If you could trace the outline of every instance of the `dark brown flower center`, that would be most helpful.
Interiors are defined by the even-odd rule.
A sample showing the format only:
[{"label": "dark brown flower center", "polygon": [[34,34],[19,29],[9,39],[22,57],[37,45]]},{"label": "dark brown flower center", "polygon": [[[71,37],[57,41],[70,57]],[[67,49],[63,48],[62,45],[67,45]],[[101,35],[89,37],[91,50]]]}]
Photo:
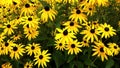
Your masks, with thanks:
[{"label": "dark brown flower center", "polygon": [[100,49],[100,52],[104,52],[104,50],[102,46]]},{"label": "dark brown flower center", "polygon": [[31,6],[27,3],[26,5],[25,3],[25,7],[28,8]]},{"label": "dark brown flower center", "polygon": [[89,10],[92,10],[92,8],[89,8]]},{"label": "dark brown flower center", "polygon": [[29,65],[27,65],[27,68],[29,68]]},{"label": "dark brown flower center", "polygon": [[46,6],[44,7],[45,11],[49,11],[50,10],[49,6]]},{"label": "dark brown flower center", "polygon": [[68,31],[66,29],[63,33],[63,35],[66,35],[64,36],[68,35]]},{"label": "dark brown flower center", "polygon": [[36,48],[33,46],[30,48],[33,50]]},{"label": "dark brown flower center", "polygon": [[13,1],[13,4],[16,5],[17,3]]},{"label": "dark brown flower center", "polygon": [[109,28],[107,27],[104,28],[105,31],[109,31]]},{"label": "dark brown flower center", "polygon": [[114,49],[117,49],[117,46],[114,46]]},{"label": "dark brown flower center", "polygon": [[90,31],[91,33],[95,33],[95,29],[91,29]]},{"label": "dark brown flower center", "polygon": [[84,41],[84,43],[87,43],[87,41]]},{"label": "dark brown flower center", "polygon": [[74,48],[75,48],[75,44],[71,44],[71,47]]},{"label": "dark brown flower center", "polygon": [[40,54],[39,59],[43,59],[43,55],[41,55]]},{"label": "dark brown flower center", "polygon": [[6,48],[9,44],[10,43],[5,43]]},{"label": "dark brown flower center", "polygon": [[32,18],[30,17],[29,16],[28,21],[32,21]]},{"label": "dark brown flower center", "polygon": [[13,51],[17,51],[19,49],[17,47],[13,47]]},{"label": "dark brown flower center", "polygon": [[59,46],[62,46],[62,43],[59,43]]},{"label": "dark brown flower center", "polygon": [[77,10],[76,13],[79,14],[82,12],[79,10]]},{"label": "dark brown flower center", "polygon": [[9,24],[8,23],[7,28],[10,28],[12,26]]},{"label": "dark brown flower center", "polygon": [[70,26],[74,26],[74,22],[70,22]]}]

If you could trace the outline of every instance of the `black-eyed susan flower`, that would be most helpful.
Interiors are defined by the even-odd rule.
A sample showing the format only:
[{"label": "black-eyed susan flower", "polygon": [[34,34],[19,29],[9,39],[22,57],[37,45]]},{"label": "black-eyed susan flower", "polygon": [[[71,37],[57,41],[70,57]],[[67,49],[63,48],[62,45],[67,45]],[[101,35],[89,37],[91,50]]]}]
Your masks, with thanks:
[{"label": "black-eyed susan flower", "polygon": [[89,41],[88,41],[85,39],[83,39],[82,42],[80,42],[83,48],[84,47],[89,47],[90,45],[89,46]]},{"label": "black-eyed susan flower", "polygon": [[69,31],[66,29],[61,29],[57,28],[56,30],[60,33],[56,33],[55,40],[59,40],[63,43],[71,41],[73,38],[77,38],[74,36],[74,33]]},{"label": "black-eyed susan flower", "polygon": [[93,5],[85,5],[83,9],[88,13],[86,14],[92,16],[96,11],[95,6]]},{"label": "black-eyed susan flower", "polygon": [[74,9],[70,12],[73,13],[69,16],[69,20],[70,19],[73,21],[79,22],[78,21],[81,23],[82,23],[87,21],[87,17],[86,14],[83,13],[86,12],[82,9],[77,8],[75,9]]},{"label": "black-eyed susan flower", "polygon": [[68,54],[76,54],[76,55],[80,52],[81,52],[83,51],[79,48],[83,46],[79,44],[81,43],[77,41],[79,40],[73,40],[71,41],[68,43],[67,42],[66,49],[67,51],[68,49]]},{"label": "black-eyed susan flower", "polygon": [[24,65],[24,68],[33,68],[33,62],[29,61],[30,62],[26,62]]},{"label": "black-eyed susan flower", "polygon": [[34,15],[35,7],[28,1],[29,2],[24,2],[23,7],[22,5],[20,17],[23,16],[25,16]]},{"label": "black-eyed susan flower", "polygon": [[106,23],[103,24],[100,24],[100,25],[97,30],[99,30],[97,31],[103,35],[101,35],[102,39],[103,37],[108,38],[114,35],[116,35],[115,31],[117,30],[113,29],[113,27]]},{"label": "black-eyed susan flower", "polygon": [[0,55],[4,55],[5,54],[4,49],[5,51],[5,48],[2,44],[1,42],[0,45]]},{"label": "black-eyed susan flower", "polygon": [[25,46],[21,44],[15,44],[13,45],[12,46],[12,50],[11,48],[10,55],[11,59],[16,59],[17,60],[21,58],[19,57],[24,55],[22,54],[25,53],[25,49],[23,47]]},{"label": "black-eyed susan flower", "polygon": [[26,34],[25,38],[26,36],[28,39],[29,40],[34,39],[39,35],[39,31],[38,31],[34,29],[30,30],[32,31],[24,31],[24,34]]},{"label": "black-eyed susan flower", "polygon": [[13,35],[11,38],[15,41],[21,39],[22,35],[20,33],[16,35]]},{"label": "black-eyed susan flower", "polygon": [[47,62],[50,62],[51,57],[49,56],[52,54],[48,53],[47,54],[48,50],[42,50],[44,51],[39,51],[41,52],[37,55],[36,55],[34,60],[35,62],[35,66],[37,63],[38,67],[39,68],[41,65],[42,68],[47,67]]},{"label": "black-eyed susan flower", "polygon": [[95,40],[98,41],[98,39],[97,35],[99,35],[98,31],[97,30],[97,29],[90,27],[88,27],[88,29],[87,27],[85,31],[84,29],[81,33],[80,31],[80,34],[84,34],[83,40],[84,39],[88,40],[87,41],[91,40],[91,42],[94,42]]},{"label": "black-eyed susan flower", "polygon": [[109,47],[109,48],[113,54],[114,55],[118,55],[120,50],[120,47],[115,43],[108,43]]},{"label": "black-eyed susan flower", "polygon": [[3,64],[2,63],[1,68],[12,68],[12,66],[10,62],[7,62]]},{"label": "black-eyed susan flower", "polygon": [[66,22],[62,25],[66,26],[65,29],[67,29],[69,31],[75,32],[75,33],[79,32],[79,29],[77,29],[82,27],[77,23],[79,22],[72,21],[68,21]]},{"label": "black-eyed susan flower", "polygon": [[25,16],[27,17],[22,17],[21,22],[22,20],[21,24],[25,25],[23,27],[27,26],[27,24],[30,28],[34,28],[39,26],[37,25],[41,23],[37,21],[40,21],[38,20],[40,19],[35,16]]},{"label": "black-eyed susan flower", "polygon": [[39,12],[41,15],[41,21],[46,22],[50,19],[52,22],[55,18],[55,15],[57,15],[57,11],[53,9],[48,6],[44,6],[44,8]]},{"label": "black-eyed susan flower", "polygon": [[100,6],[108,6],[109,0],[97,0],[97,5]]},{"label": "black-eyed susan flower", "polygon": [[97,57],[101,57],[101,60],[104,61],[104,59],[108,60],[107,54],[108,56],[107,51],[107,47],[100,41],[98,42],[94,42],[95,45],[92,46],[95,48],[91,49],[95,52],[91,55],[93,56],[97,55]]},{"label": "black-eyed susan flower", "polygon": [[31,57],[32,54],[37,55],[39,52],[40,54],[41,47],[40,49],[40,44],[37,44],[33,43],[31,44],[27,44],[29,45],[25,47],[26,49],[27,55],[30,55]]},{"label": "black-eyed susan flower", "polygon": [[4,47],[4,51],[5,55],[9,55],[8,54],[11,50],[12,49],[12,45],[14,45],[14,42],[10,40],[6,41],[8,42],[3,42],[2,44]]},{"label": "black-eyed susan flower", "polygon": [[3,41],[6,37],[4,33],[1,33],[0,36],[0,42],[4,42]]},{"label": "black-eyed susan flower", "polygon": [[61,42],[62,41],[56,40],[58,41],[54,41],[56,42],[55,46],[56,50],[61,50],[62,51],[66,48],[66,44]]},{"label": "black-eyed susan flower", "polygon": [[8,35],[10,35],[15,32],[14,31],[13,29],[17,29],[16,24],[14,24],[14,23],[10,21],[9,23],[9,20],[6,24],[5,22],[3,27],[4,29],[4,33]]},{"label": "black-eyed susan flower", "polygon": [[73,4],[78,3],[79,0],[63,0],[64,3],[68,3]]}]

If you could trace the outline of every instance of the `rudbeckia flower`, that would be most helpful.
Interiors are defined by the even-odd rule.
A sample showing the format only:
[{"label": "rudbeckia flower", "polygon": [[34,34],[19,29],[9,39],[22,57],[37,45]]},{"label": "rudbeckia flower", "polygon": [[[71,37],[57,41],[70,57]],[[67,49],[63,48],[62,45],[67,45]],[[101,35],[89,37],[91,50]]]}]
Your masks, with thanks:
[{"label": "rudbeckia flower", "polygon": [[4,42],[3,41],[6,37],[4,33],[1,33],[0,36],[0,42]]},{"label": "rudbeckia flower", "polygon": [[39,20],[40,19],[35,16],[25,16],[27,17],[22,17],[21,22],[22,20],[21,24],[25,25],[23,27],[28,25],[30,28],[38,27],[38,24],[40,24],[40,22],[38,22]]},{"label": "rudbeckia flower", "polygon": [[104,59],[108,60],[107,54],[108,56],[107,51],[107,47],[100,41],[98,42],[93,42],[96,44],[92,46],[95,48],[91,49],[95,52],[91,55],[93,56],[97,55],[97,57],[101,57],[101,60],[104,61]]},{"label": "rudbeckia flower", "polygon": [[4,55],[5,53],[5,48],[2,44],[1,42],[0,45],[0,55]]},{"label": "rudbeckia flower", "polygon": [[95,40],[98,41],[98,36],[96,36],[100,34],[98,33],[97,29],[89,27],[87,28],[85,29],[87,30],[81,30],[83,31],[79,33],[82,34],[84,34],[83,39],[86,39],[87,41],[91,40],[91,42],[94,42]]},{"label": "rudbeckia flower", "polygon": [[55,15],[57,15],[57,11],[53,9],[48,6],[44,6],[44,10],[43,8],[39,13],[41,14],[41,21],[46,22],[48,21],[49,18],[52,22],[55,18]]},{"label": "rudbeckia flower", "polygon": [[17,29],[16,24],[14,24],[14,23],[10,21],[9,23],[9,20],[6,24],[5,22],[3,27],[4,29],[4,33],[8,35],[10,35],[15,32],[14,31],[13,29]]},{"label": "rudbeckia flower", "polygon": [[62,41],[56,40],[58,41],[54,41],[56,42],[55,46],[56,50],[59,50],[64,51],[65,47],[66,49],[66,44],[61,42]]},{"label": "rudbeckia flower", "polygon": [[89,41],[88,41],[85,39],[83,39],[82,42],[79,43],[83,46],[81,47],[89,47],[90,45],[89,46]]},{"label": "rudbeckia flower", "polygon": [[5,49],[4,50],[5,55],[9,55],[8,54],[11,50],[12,49],[12,45],[14,45],[14,42],[9,40],[7,42],[3,42],[2,45],[3,45]]},{"label": "rudbeckia flower", "polygon": [[82,27],[77,23],[79,22],[72,21],[68,21],[63,24],[65,26],[65,30],[66,29],[69,31],[75,32],[75,33],[79,32],[79,29],[77,29]]},{"label": "rudbeckia flower", "polygon": [[42,68],[47,67],[47,62],[50,62],[51,57],[49,56],[52,54],[48,53],[47,54],[48,50],[42,50],[44,51],[40,51],[40,53],[34,57],[35,59],[34,58],[35,64],[35,65],[38,64],[38,68],[41,66]]},{"label": "rudbeckia flower", "polygon": [[86,12],[82,9],[76,8],[77,9],[72,9],[74,10],[70,12],[73,13],[69,16],[69,20],[70,18],[73,22],[74,21],[82,23],[87,21],[87,16],[83,13]]},{"label": "rudbeckia flower", "polygon": [[33,68],[33,64],[30,60],[30,62],[26,62],[24,66],[24,68]]},{"label": "rudbeckia flower", "polygon": [[85,5],[83,9],[86,11],[88,16],[91,16],[96,12],[95,7],[94,5]]},{"label": "rudbeckia flower", "polygon": [[29,45],[25,47],[26,49],[27,54],[31,56],[33,55],[31,54],[37,55],[40,51],[41,50],[39,44],[38,44],[32,43],[34,44],[27,44]]},{"label": "rudbeckia flower", "polygon": [[108,43],[109,47],[109,48],[113,54],[114,55],[118,55],[120,50],[120,47],[115,43]]},{"label": "rudbeckia flower", "polygon": [[56,33],[55,40],[59,40],[63,43],[71,41],[73,38],[77,38],[74,36],[74,33],[69,31],[65,29],[61,29],[57,28],[56,30],[60,33]]},{"label": "rudbeckia flower", "polygon": [[23,16],[25,16],[34,15],[35,7],[29,2],[25,2],[21,9],[21,12],[20,17]]},{"label": "rudbeckia flower", "polygon": [[23,47],[25,46],[21,44],[15,44],[13,45],[12,46],[12,50],[11,48],[10,55],[11,59],[15,59],[14,58],[17,60],[21,58],[19,57],[24,55],[22,54],[25,53],[25,49]]},{"label": "rudbeckia flower", "polygon": [[79,48],[83,46],[79,44],[81,43],[76,40],[73,40],[71,41],[68,43],[67,42],[66,49],[67,51],[68,49],[68,54],[75,54],[76,55],[80,52],[81,52],[83,51]]},{"label": "rudbeckia flower", "polygon": [[113,29],[113,27],[106,23],[102,24],[100,24],[100,25],[97,30],[98,30],[98,32],[102,34],[101,37],[104,38],[102,37],[109,38],[114,35],[116,35],[115,31],[117,30]]},{"label": "rudbeckia flower", "polygon": [[7,62],[3,64],[2,63],[1,68],[12,68],[12,66],[10,62]]}]

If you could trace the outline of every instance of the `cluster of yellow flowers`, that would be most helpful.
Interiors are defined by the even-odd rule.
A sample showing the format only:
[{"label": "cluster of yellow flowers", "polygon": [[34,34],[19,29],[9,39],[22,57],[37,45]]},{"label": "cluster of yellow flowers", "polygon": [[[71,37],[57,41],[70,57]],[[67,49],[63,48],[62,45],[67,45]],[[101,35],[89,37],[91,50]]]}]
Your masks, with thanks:
[{"label": "cluster of yellow flowers", "polygon": [[[24,43],[22,42],[27,42],[23,40],[26,39],[28,40],[26,41],[32,41],[36,39],[41,37],[38,37],[40,33],[42,33],[40,30],[40,26],[48,23],[49,22],[53,22],[51,23],[55,24],[52,36],[54,37],[55,43],[53,45],[56,50],[64,51],[68,51],[68,54],[74,54],[76,55],[81,52],[83,47],[92,47],[94,52],[92,55],[93,56],[97,55],[97,57],[101,57],[101,60],[104,61],[104,59],[108,59],[108,56],[114,56],[119,54],[120,48],[118,44],[110,42],[106,44],[104,40],[110,39],[110,37],[112,37],[116,35],[116,30],[107,22],[103,23],[99,23],[99,21],[96,17],[96,20],[89,21],[88,17],[93,16],[97,12],[97,8],[102,7],[107,7],[111,5],[111,1],[110,3],[109,0],[0,0],[0,56],[5,55],[9,56],[12,59],[19,60],[22,56],[27,55],[31,57],[34,56],[34,57],[33,61],[29,61],[24,64],[24,68],[32,68],[34,63],[34,66],[38,64],[38,68],[41,66],[42,68],[47,67],[47,62],[50,62],[51,56],[50,58],[51,53],[47,53],[49,52],[43,48],[42,44],[33,42],[31,43]],[[3,68],[12,68],[12,64],[8,62],[0,66]],[[115,3],[119,5],[120,1],[119,0],[116,0]],[[78,36],[77,35],[83,36],[82,37],[82,38]],[[61,18],[64,17],[65,19]],[[58,20],[56,23],[57,18]],[[119,10],[119,8],[116,9]],[[18,41],[22,40],[21,41],[21,42]]]}]

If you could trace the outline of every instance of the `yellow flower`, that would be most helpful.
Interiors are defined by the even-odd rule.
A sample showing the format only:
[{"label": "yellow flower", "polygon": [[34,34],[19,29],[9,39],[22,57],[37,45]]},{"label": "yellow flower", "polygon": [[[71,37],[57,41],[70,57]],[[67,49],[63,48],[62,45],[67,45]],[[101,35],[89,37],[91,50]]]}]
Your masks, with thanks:
[{"label": "yellow flower", "polygon": [[31,54],[38,55],[36,54],[40,53],[41,48],[40,47],[39,45],[41,44],[37,44],[33,43],[34,44],[27,44],[29,45],[25,47],[26,49],[27,54],[31,56],[33,55]]},{"label": "yellow flower", "polygon": [[67,29],[69,31],[75,32],[75,33],[79,32],[79,29],[77,29],[82,27],[77,23],[79,22],[72,21],[68,21],[66,22],[62,25],[66,26],[65,29]]},{"label": "yellow flower", "polygon": [[72,9],[74,10],[70,13],[73,13],[69,16],[69,20],[70,19],[73,21],[79,22],[78,21],[81,23],[88,21],[87,20],[87,16],[83,13],[86,12],[82,9],[81,9],[75,8],[77,9]]},{"label": "yellow flower", "polygon": [[0,42],[4,42],[3,41],[6,37],[4,33],[1,33],[0,36]]},{"label": "yellow flower", "polygon": [[72,40],[72,38],[77,38],[73,35],[75,34],[65,29],[62,30],[58,28],[56,30],[60,33],[56,33],[55,40],[59,40],[63,43],[68,42]]},{"label": "yellow flower", "polygon": [[4,50],[5,55],[9,55],[8,54],[11,50],[12,49],[12,45],[16,45],[13,43],[13,41],[8,40],[7,42],[3,42],[2,45],[3,45],[5,49]]},{"label": "yellow flower", "polygon": [[83,9],[88,13],[86,14],[92,16],[96,11],[95,10],[95,6],[93,5],[85,5]]},{"label": "yellow flower", "polygon": [[80,42],[83,47],[89,47],[90,45],[89,46],[89,41],[88,41],[85,39],[83,39],[82,42]]},{"label": "yellow flower", "polygon": [[38,64],[38,68],[41,66],[43,67],[41,68],[47,67],[47,64],[45,63],[50,62],[51,57],[49,56],[52,54],[48,53],[47,54],[48,50],[42,50],[44,51],[39,51],[41,52],[37,55],[35,57],[34,62],[35,60],[35,65]]},{"label": "yellow flower", "polygon": [[100,25],[97,30],[98,30],[98,32],[102,34],[101,37],[104,38],[102,37],[109,38],[110,38],[110,36],[116,35],[115,31],[117,30],[113,29],[114,28],[109,25],[105,23],[104,24],[100,24]]},{"label": "yellow flower", "polygon": [[109,47],[109,48],[112,52],[114,55],[118,55],[120,50],[119,46],[115,43],[108,43]]},{"label": "yellow flower", "polygon": [[5,48],[2,44],[1,42],[0,45],[0,55],[4,55],[5,53]]},{"label": "yellow flower", "polygon": [[79,0],[63,0],[64,3],[68,3],[73,4],[78,3]]},{"label": "yellow flower", "polygon": [[4,27],[4,33],[10,35],[15,32],[14,31],[13,29],[17,29],[16,25],[12,22],[6,22],[8,23],[4,23],[3,29]]},{"label": "yellow flower", "polygon": [[79,48],[83,46],[79,44],[81,43],[76,40],[73,40],[69,42],[66,46],[66,50],[68,50],[68,54],[74,54],[75,52],[76,56],[79,52],[81,52],[83,51]]},{"label": "yellow flower", "polygon": [[30,28],[34,28],[39,26],[37,25],[41,23],[37,21],[40,21],[38,20],[40,19],[35,16],[25,16],[27,17],[22,17],[21,22],[22,20],[21,24],[24,24],[23,28],[24,27],[28,25],[29,25]]},{"label": "yellow flower", "polygon": [[7,62],[3,64],[2,63],[1,68],[12,68],[12,66],[10,62]]},{"label": "yellow flower", "polygon": [[33,29],[30,31],[24,31],[24,34],[26,34],[25,38],[26,36],[28,39],[29,40],[34,39],[39,35],[39,31]]},{"label": "yellow flower", "polygon": [[85,34],[83,38],[84,39],[88,40],[87,41],[91,40],[91,42],[94,42],[95,40],[98,41],[98,39],[97,35],[99,35],[98,31],[96,31],[98,30],[94,28],[93,30],[91,27],[86,28],[88,29],[82,31],[82,32],[79,33],[81,34]]},{"label": "yellow flower", "polygon": [[25,2],[22,7],[21,10],[20,17],[23,16],[25,16],[34,15],[35,7],[29,2]]},{"label": "yellow flower", "polygon": [[33,63],[31,62],[26,62],[24,66],[24,68],[33,68]]},{"label": "yellow flower", "polygon": [[53,9],[48,6],[44,6],[44,10],[43,8],[39,13],[41,14],[41,19],[43,22],[47,22],[49,18],[52,22],[55,18],[55,15],[57,15],[57,11]]},{"label": "yellow flower", "polygon": [[18,45],[19,44],[15,44],[11,46],[13,47],[12,48],[10,52],[10,56],[13,60],[14,57],[16,60],[20,59],[20,56],[23,56],[23,53],[25,53],[25,49],[23,47],[25,46],[20,44]]},{"label": "yellow flower", "polygon": [[59,50],[63,51],[65,49],[66,45],[67,44],[60,42],[62,41],[56,40],[58,41],[54,41],[56,42],[55,47],[58,51]]},{"label": "yellow flower", "polygon": [[108,6],[109,0],[97,0],[97,5],[100,6]]},{"label": "yellow flower", "polygon": [[97,57],[101,57],[101,59],[103,62],[105,58],[107,60],[108,59],[107,54],[108,56],[107,51],[107,47],[105,47],[105,46],[100,40],[99,42],[95,42],[95,45],[92,46],[95,48],[91,49],[95,52],[91,55],[93,56],[97,55]]}]

